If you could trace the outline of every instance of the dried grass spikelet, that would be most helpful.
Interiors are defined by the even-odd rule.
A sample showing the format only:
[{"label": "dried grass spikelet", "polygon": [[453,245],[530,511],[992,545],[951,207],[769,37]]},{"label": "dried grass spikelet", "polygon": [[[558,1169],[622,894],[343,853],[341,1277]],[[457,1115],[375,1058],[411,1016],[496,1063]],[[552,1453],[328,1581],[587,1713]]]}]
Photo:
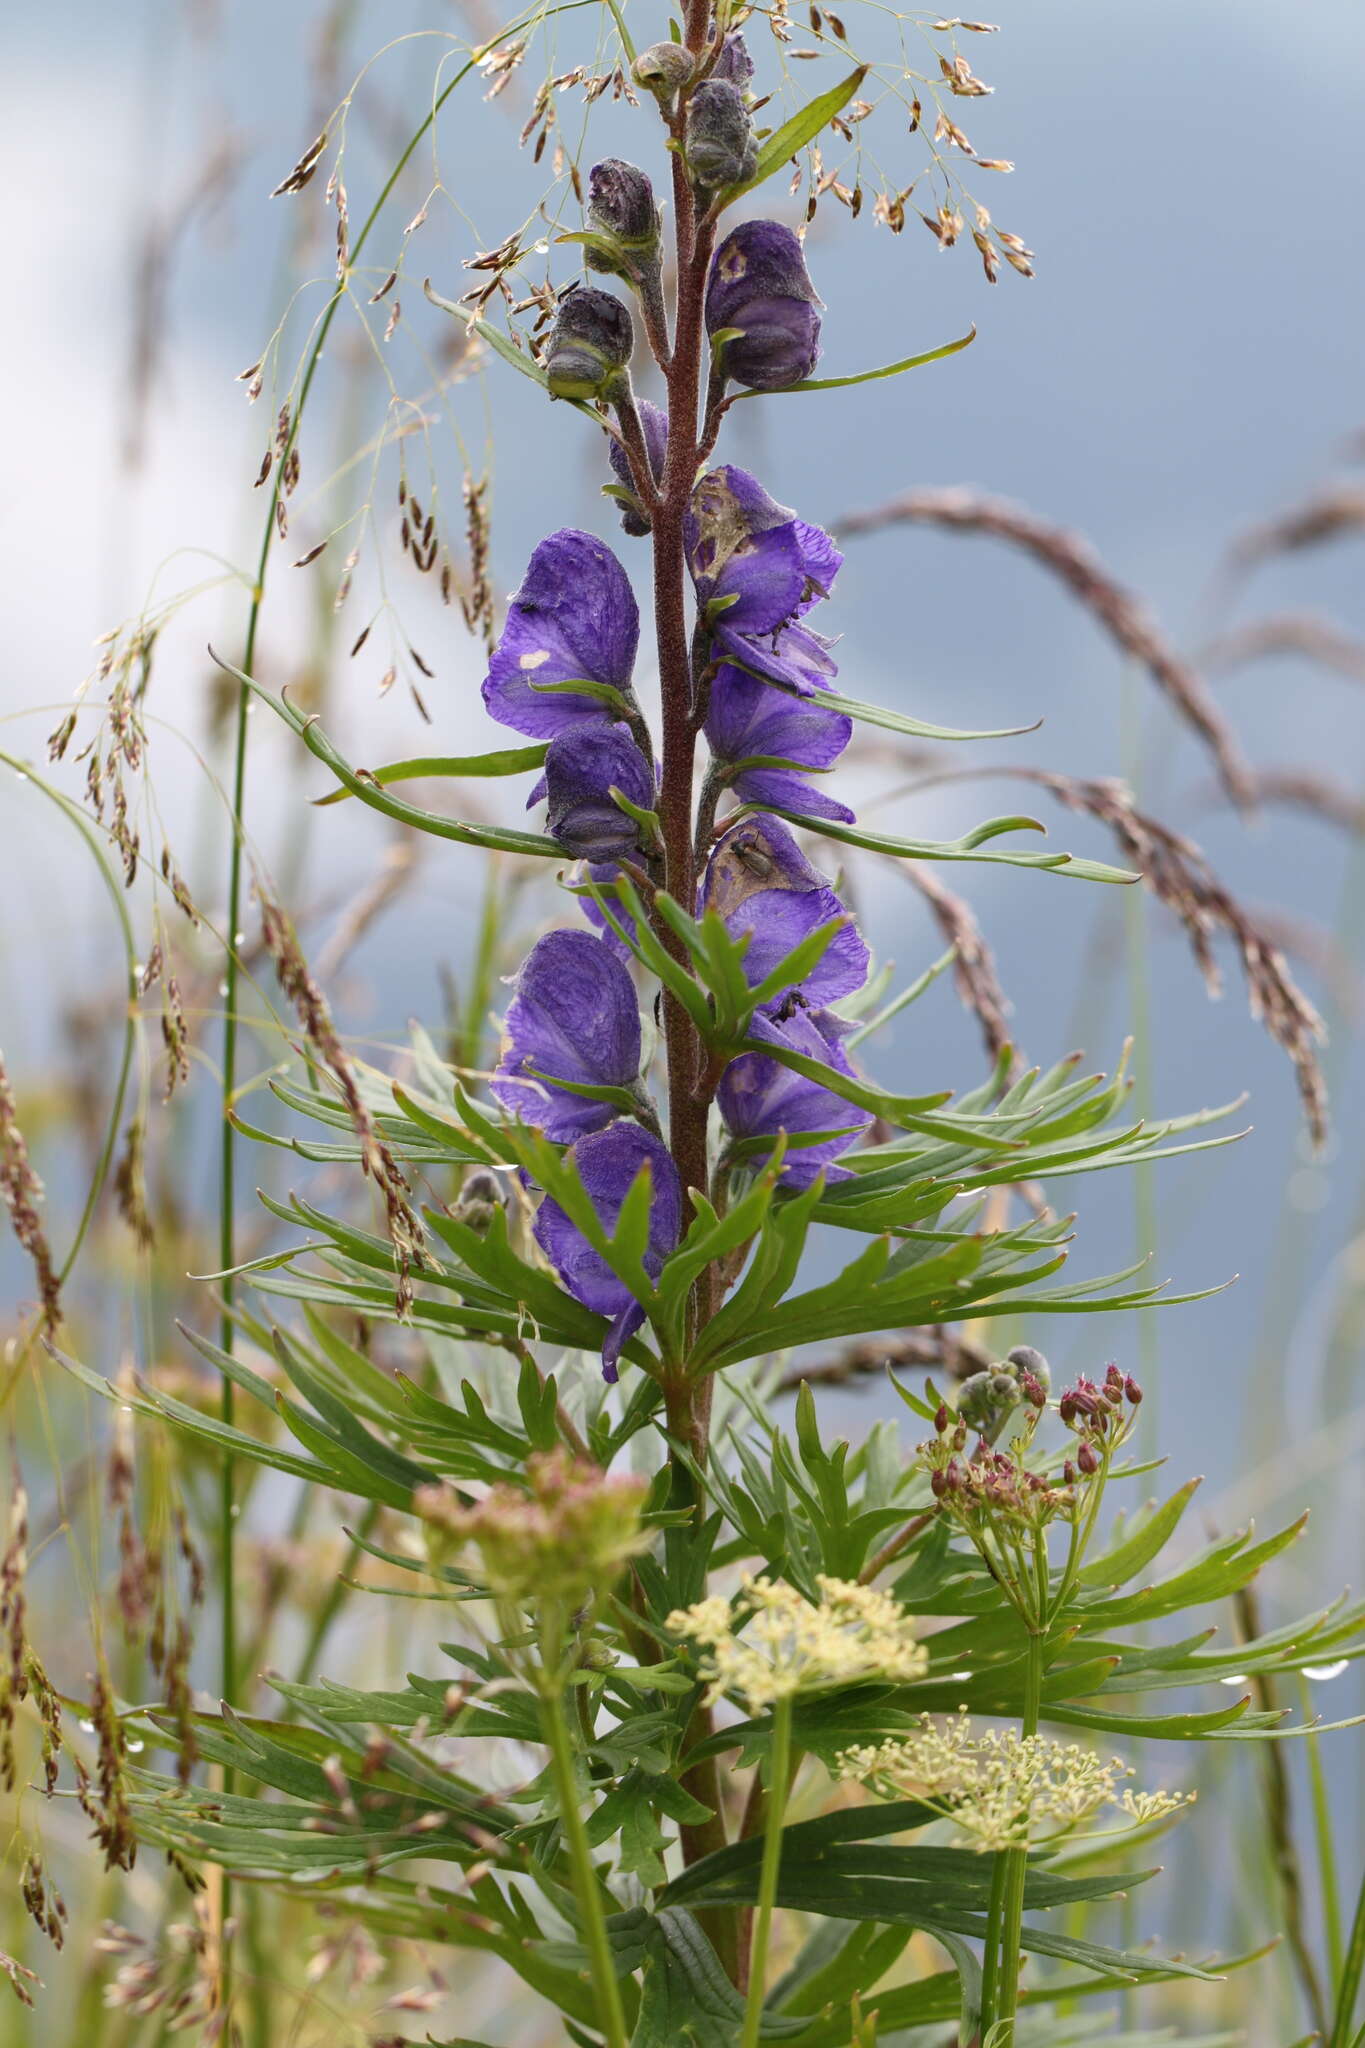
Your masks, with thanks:
[{"label": "dried grass spikelet", "polygon": [[987,1368],[991,1362],[988,1354],[944,1325],[886,1333],[854,1341],[830,1358],[790,1370],[778,1382],[774,1391],[779,1394],[794,1392],[804,1384],[815,1386],[844,1386],[874,1377],[880,1379],[891,1368],[941,1370],[959,1381]]},{"label": "dried grass spikelet", "polygon": [[1229,556],[1230,567],[1242,572],[1275,555],[1309,549],[1365,527],[1365,488],[1344,482],[1327,484],[1278,518],[1250,529],[1233,544]]},{"label": "dried grass spikelet", "polygon": [[1304,1114],[1315,1145],[1324,1142],[1327,1130],[1326,1086],[1318,1051],[1326,1035],[1323,1022],[1312,1003],[1291,977],[1281,950],[1219,880],[1199,847],[1137,808],[1124,784],[1115,780],[1080,781],[1043,770],[1008,771],[1043,787],[1070,810],[1093,817],[1112,831],[1127,858],[1141,871],[1144,884],[1180,921],[1211,996],[1221,993],[1221,975],[1212,951],[1212,938],[1221,933],[1232,941],[1244,970],[1251,1013],[1288,1055],[1294,1068]]},{"label": "dried grass spikelet", "polygon": [[1222,993],[1222,977],[1213,953],[1213,940],[1220,935],[1232,940],[1246,979],[1250,1012],[1288,1056],[1294,1068],[1302,1107],[1315,1145],[1324,1142],[1327,1129],[1326,1085],[1318,1050],[1326,1035],[1321,1016],[1290,974],[1282,951],[1260,919],[1227,891],[1198,845],[1138,808],[1126,786],[1117,779],[1080,779],[1029,766],[995,765],[987,768],[943,771],[921,778],[913,788],[993,777],[1020,781],[1046,790],[1067,809],[1094,819],[1112,832],[1125,859],[1139,871],[1143,885],[1176,916],[1185,933],[1211,997]]},{"label": "dried grass spikelet", "polygon": [[145,1128],[141,1116],[135,1116],[127,1126],[113,1179],[113,1188],[118,1209],[140,1248],[149,1250],[155,1242],[155,1231],[148,1206],[145,1172]]},{"label": "dried grass spikelet", "polygon": [[78,1756],[74,1761],[78,1802],[91,1823],[93,1837],[103,1853],[106,1869],[133,1869],[138,1846],[128,1799],[126,1779],[126,1741],[105,1671],[101,1669],[93,1678],[89,1714],[98,1742],[96,1768],[94,1779]]},{"label": "dried grass spikelet", "polygon": [[1255,773],[1254,786],[1258,803],[1302,811],[1353,836],[1365,835],[1365,801],[1340,781],[1312,769],[1259,770]]},{"label": "dried grass spikelet", "polygon": [[1207,672],[1231,670],[1257,660],[1288,654],[1302,656],[1355,681],[1365,682],[1365,644],[1332,622],[1311,613],[1287,613],[1267,616],[1215,637],[1200,648],[1198,658]]},{"label": "dried grass spikelet", "polygon": [[846,516],[834,524],[840,538],[869,534],[894,524],[914,523],[988,535],[1017,545],[1055,573],[1125,652],[1140,662],[1212,752],[1220,777],[1232,800],[1244,808],[1254,802],[1250,774],[1230,727],[1208,695],[1203,679],[1163,638],[1134,595],[1112,578],[1085,539],[1043,520],[1023,506],[970,490],[953,488],[912,490],[875,509]]},{"label": "dried grass spikelet", "polygon": [[[896,863],[910,883],[923,895],[941,932],[955,948],[953,979],[963,1004],[977,1017],[988,1054],[994,1064],[1012,1044],[1012,1033],[1008,1021],[1010,1006],[998,978],[994,958],[970,905],[943,885],[931,869],[911,860]],[[1011,1076],[1020,1065],[1017,1052],[1011,1054]]]},{"label": "dried grass spikelet", "polygon": [[44,1193],[42,1183],[31,1165],[4,1059],[0,1053],[0,1198],[6,1207],[16,1238],[32,1262],[38,1283],[43,1328],[53,1333],[61,1323],[60,1282],[39,1213]]},{"label": "dried grass spikelet", "polygon": [[388,1233],[397,1263],[397,1308],[404,1315],[412,1303],[411,1267],[423,1265],[423,1228],[409,1200],[410,1187],[391,1149],[380,1137],[359,1090],[353,1066],[337,1035],[326,999],[310,972],[292,924],[280,906],[258,885],[264,946],[274,962],[280,986],[293,1006],[308,1044],[337,1081],[362,1150],[362,1164],[384,1200]]}]

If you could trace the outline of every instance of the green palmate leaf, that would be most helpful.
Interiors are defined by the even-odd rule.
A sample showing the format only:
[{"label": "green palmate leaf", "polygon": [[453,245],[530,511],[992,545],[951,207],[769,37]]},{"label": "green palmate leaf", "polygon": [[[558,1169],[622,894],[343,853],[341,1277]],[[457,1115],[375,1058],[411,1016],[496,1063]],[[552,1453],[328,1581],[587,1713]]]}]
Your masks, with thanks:
[{"label": "green palmate leaf", "polygon": [[815,98],[761,142],[754,175],[743,183],[729,187],[723,196],[723,205],[729,206],[777,172],[802,148],[812,141],[841,110],[860,88],[869,68],[861,64],[840,82]]},{"label": "green palmate leaf", "polygon": [[[948,357],[965,349],[976,339],[977,331],[974,324],[967,334],[941,346],[882,367],[838,377],[803,380],[795,384],[779,388],[785,392],[807,392],[842,388],[893,377],[915,368]],[[741,397],[778,394],[761,394],[750,390],[737,394]]]},{"label": "green palmate leaf", "polygon": [[[495,778],[533,771],[543,766],[547,748],[543,743],[522,748],[499,750],[480,755],[457,757],[432,756],[411,758],[385,765],[376,770],[356,770],[359,777],[385,787],[403,780],[453,778]],[[343,787],[313,801],[316,808],[328,807],[348,800],[353,792]]]},{"label": "green palmate leaf", "polygon": [[[707,1938],[690,1913],[666,1910],[650,1921],[643,1953],[640,2009],[630,2048],[733,2048],[744,2013],[744,2002],[726,1976]],[[759,2029],[760,2040],[803,2042],[810,2031],[809,2021],[766,2014]]]},{"label": "green palmate leaf", "polygon": [[563,850],[554,839],[516,830],[467,824],[433,813],[389,795],[378,782],[369,780],[349,763],[322,730],[317,718],[300,712],[283,696],[276,698],[253,679],[209,650],[215,662],[281,718],[304,742],[310,752],[327,766],[345,789],[369,807],[423,832],[459,843],[547,858],[563,859]]},{"label": "green palmate leaf", "polygon": [[663,1885],[666,1875],[663,1855],[667,1839],[658,1819],[656,1809],[678,1823],[697,1823],[709,1817],[712,1810],[690,1796],[673,1777],[635,1767],[612,1789],[590,1817],[587,1826],[588,1840],[597,1847],[619,1836],[618,1866],[622,1873],[636,1875],[648,1886]]},{"label": "green palmate leaf", "polygon": [[989,820],[955,841],[935,842],[904,839],[780,809],[775,813],[796,825],[821,836],[883,854],[929,861],[975,861],[1038,869],[1089,881],[1130,884],[1140,879],[1136,873],[1066,853],[1022,853],[979,850],[991,839],[1013,830],[1045,830],[1041,822],[1021,815]]}]

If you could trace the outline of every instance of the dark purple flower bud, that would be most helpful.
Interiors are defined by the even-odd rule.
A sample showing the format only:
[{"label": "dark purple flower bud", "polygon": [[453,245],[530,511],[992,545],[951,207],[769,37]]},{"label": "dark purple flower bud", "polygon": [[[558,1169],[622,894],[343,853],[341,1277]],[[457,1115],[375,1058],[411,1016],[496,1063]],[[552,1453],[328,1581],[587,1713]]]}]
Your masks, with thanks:
[{"label": "dark purple flower bud", "polygon": [[[617,242],[632,260],[644,260],[657,251],[659,242],[659,217],[651,183],[645,172],[623,160],[611,158],[593,166],[589,173],[589,198],[588,217],[592,228]],[[603,268],[590,245],[586,253],[591,267]]]},{"label": "dark purple flower bud", "polygon": [[705,324],[712,339],[727,331],[732,337],[719,345],[721,366],[726,375],[753,389],[768,392],[787,388],[810,376],[819,359],[820,301],[809,279],[800,242],[789,228],[770,220],[750,220],[734,228],[714,255],[705,299]]},{"label": "dark purple flower bud", "polygon": [[681,43],[663,41],[648,47],[637,56],[632,67],[634,81],[664,100],[670,100],[691,77],[695,66],[695,58]]},{"label": "dark purple flower bud", "polygon": [[560,302],[545,350],[544,363],[551,398],[585,400],[611,397],[619,389],[634,346],[634,328],[628,308],[611,294],[586,285],[570,290]]},{"label": "dark purple flower bud", "polygon": [[485,704],[493,719],[535,739],[551,739],[576,724],[609,725],[614,713],[597,697],[543,687],[581,680],[607,685],[628,695],[639,634],[639,611],[625,571],[605,544],[594,536],[571,529],[552,534],[536,548],[521,588],[513,596],[504,629],[482,689]]},{"label": "dark purple flower bud", "polygon": [[930,1481],[931,1491],[936,1499],[942,1499],[949,1490],[946,1471],[942,1469],[935,1469],[931,1475]]},{"label": "dark purple flower bud", "polygon": [[[635,483],[624,446],[614,438],[608,441],[609,461],[619,486],[631,495],[628,503],[621,499],[616,500],[623,505],[622,524],[625,533],[639,538],[649,533],[650,523],[635,493]],[[667,449],[668,425],[667,414],[648,400],[638,402],[637,411],[655,483],[662,483]]]},{"label": "dark purple flower bud", "polygon": [[1046,1406],[1046,1395],[1042,1384],[1028,1371],[1020,1369],[1017,1376],[1020,1390],[1027,1402],[1036,1409],[1041,1411]]},{"label": "dark purple flower bud", "polygon": [[[772,816],[747,819],[729,829],[715,845],[701,891],[702,906],[719,914],[732,938],[751,934],[743,965],[750,986],[757,986],[795,946],[821,926],[848,915],[835,891],[804,856],[787,826]],[[820,1009],[863,986],[869,967],[868,949],[850,918],[833,937],[816,966],[798,986],[808,1005]],[[783,1001],[783,991],[767,1006],[774,1009]]]},{"label": "dark purple flower bud", "polygon": [[747,182],[755,173],[758,154],[748,110],[739,87],[727,80],[713,78],[696,87],[688,103],[685,144],[686,163],[693,182],[704,189],[719,189]]},{"label": "dark purple flower bud", "polygon": [[843,559],[828,535],[772,499],[753,475],[731,464],[708,472],[695,487],[685,524],[687,558],[699,603],[711,609],[726,651],[737,644],[746,651],[750,636],[775,634],[790,626],[830,592]]},{"label": "dark purple flower bud", "polygon": [[564,732],[551,742],[547,753],[543,781],[548,804],[547,831],[572,855],[598,862],[625,857],[639,849],[641,827],[610,795],[613,786],[640,809],[653,809],[656,794],[654,774],[626,725],[581,725]]},{"label": "dark purple flower bud", "polygon": [[636,992],[626,968],[611,950],[589,932],[558,929],[539,940],[519,970],[504,1024],[504,1037],[490,1090],[504,1109],[543,1131],[554,1142],[567,1142],[609,1125],[619,1114],[617,1107],[553,1086],[555,1079],[593,1087],[633,1087],[638,1079],[641,1053],[641,1028]]},{"label": "dark purple flower bud", "polygon": [[937,1434],[942,1435],[947,1429],[951,1419],[951,1415],[946,1403],[940,1402],[934,1418],[934,1426]]},{"label": "dark purple flower bud", "polygon": [[1063,1481],[1067,1485],[1074,1485],[1077,1477],[1077,1469],[1074,1463],[1069,1459],[1064,1462],[1062,1470]]},{"label": "dark purple flower bud", "polygon": [[1080,1471],[1087,1476],[1093,1475],[1100,1467],[1100,1456],[1088,1441],[1082,1441],[1078,1449],[1076,1461]]},{"label": "dark purple flower bud", "polygon": [[1135,1406],[1140,1404],[1143,1398],[1143,1392],[1140,1386],[1130,1374],[1125,1380],[1124,1385],[1125,1394],[1129,1403]]},{"label": "dark purple flower bud", "polygon": [[[775,1138],[782,1131],[790,1138],[818,1132],[831,1134],[814,1143],[787,1151],[780,1178],[788,1187],[807,1187],[822,1172],[827,1181],[851,1178],[848,1170],[833,1163],[872,1123],[871,1113],[843,1099],[832,1090],[760,1053],[746,1053],[728,1065],[718,1087],[717,1104],[726,1127],[735,1138]],[[851,1079],[855,1075],[840,1041],[849,1027],[828,1011],[812,1011],[799,1003],[788,1016],[772,1017],[754,1016],[749,1035],[830,1067]],[[763,1152],[756,1163],[765,1163],[772,1153]]]},{"label": "dark purple flower bud", "polygon": [[727,81],[743,91],[747,88],[754,74],[754,63],[743,37],[738,31],[731,31],[725,38],[711,73],[713,78]]},{"label": "dark purple flower bud", "polygon": [[[714,758],[724,766],[765,757],[821,770],[832,767],[849,743],[852,733],[851,719],[820,704],[817,696],[797,697],[730,664],[721,666],[712,682],[704,730]],[[851,823],[855,813],[805,780],[795,767],[752,766],[733,776],[729,784],[743,802]]]},{"label": "dark purple flower bud", "polygon": [[[643,1263],[648,1276],[656,1279],[667,1255],[677,1244],[681,1230],[682,1188],[673,1160],[661,1140],[634,1122],[618,1121],[577,1141],[569,1154],[605,1233],[612,1235],[627,1195],[643,1168],[649,1171],[651,1183],[650,1225]],[[602,1353],[604,1379],[616,1381],[621,1350],[644,1322],[644,1310],[555,1200],[547,1195],[540,1205],[533,1227],[535,1238],[570,1294],[591,1311],[612,1319]]]}]

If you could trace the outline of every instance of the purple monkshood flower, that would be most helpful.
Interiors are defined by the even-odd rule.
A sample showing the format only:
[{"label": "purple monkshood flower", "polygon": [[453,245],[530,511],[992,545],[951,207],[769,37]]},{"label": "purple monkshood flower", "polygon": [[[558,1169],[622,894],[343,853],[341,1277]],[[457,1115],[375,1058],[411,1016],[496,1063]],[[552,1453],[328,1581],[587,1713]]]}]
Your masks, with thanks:
[{"label": "purple monkshood flower", "polygon": [[712,262],[705,300],[705,322],[711,337],[725,330],[739,330],[721,348],[721,366],[726,375],[755,390],[782,390],[809,377],[819,359],[820,302],[807,273],[801,244],[792,230],[772,220],[748,220],[735,227],[718,248]]},{"label": "purple monkshood flower", "polygon": [[[650,524],[634,494],[634,482],[625,449],[617,440],[611,438],[608,442],[609,461],[618,484],[632,493],[631,505],[622,505],[622,527],[625,532],[635,538],[649,534]],[[666,413],[648,400],[640,400],[637,408],[651,470],[656,483],[662,483],[667,446],[668,422]]]},{"label": "purple monkshood flower", "polygon": [[[848,1170],[833,1163],[873,1121],[870,1112],[844,1100],[828,1088],[761,1053],[745,1053],[729,1065],[720,1083],[717,1102],[726,1126],[735,1138],[794,1136],[820,1131],[840,1134],[788,1153],[779,1179],[788,1187],[806,1187],[822,1172],[828,1182],[850,1178]],[[852,1079],[854,1075],[841,1041],[850,1027],[829,1011],[809,1009],[797,998],[788,1000],[775,1016],[755,1016],[749,1035],[827,1066]],[[755,1163],[764,1163],[771,1153],[764,1153]]]},{"label": "purple monkshood flower", "polygon": [[830,591],[844,559],[827,534],[774,501],[751,473],[726,464],[704,475],[694,489],[685,525],[687,559],[700,605],[716,604],[717,635],[729,644],[734,636],[774,635],[789,627]]},{"label": "purple monkshood flower", "polygon": [[[733,826],[716,842],[701,890],[702,907],[718,913],[733,939],[751,934],[742,967],[750,987],[757,987],[788,953],[816,929],[848,914],[834,889],[804,856],[786,824],[773,817],[755,817]],[[866,979],[870,962],[867,947],[850,918],[835,934],[815,968],[796,986],[811,1007],[823,1007],[859,989]],[[782,990],[766,1006],[770,1012],[780,1006],[788,991]]]},{"label": "purple monkshood flower", "polygon": [[598,862],[619,858],[639,850],[640,825],[609,794],[613,786],[640,809],[653,809],[656,795],[655,773],[626,726],[579,724],[560,734],[548,746],[543,779],[529,801],[534,802],[542,794],[548,798],[547,831],[572,855]]},{"label": "purple monkshood flower", "polygon": [[728,81],[742,91],[746,89],[754,74],[755,66],[743,37],[737,30],[726,35],[712,70],[711,77]]},{"label": "purple monkshood flower", "polygon": [[493,719],[535,739],[551,739],[576,724],[609,725],[613,711],[592,695],[544,690],[545,685],[580,680],[606,684],[628,695],[639,635],[639,610],[625,570],[602,540],[568,528],[551,535],[536,548],[522,584],[514,596],[483,687],[484,702]]},{"label": "purple monkshood flower", "polygon": [[[618,1121],[575,1142],[569,1154],[605,1233],[613,1234],[625,1199],[642,1168],[648,1167],[652,1181],[648,1245],[642,1260],[650,1279],[657,1278],[667,1254],[675,1248],[681,1231],[682,1188],[673,1160],[661,1140],[634,1122]],[[533,1224],[534,1236],[570,1294],[590,1310],[612,1319],[602,1352],[603,1377],[609,1382],[617,1380],[620,1352],[645,1320],[643,1309],[553,1197],[544,1197]]]},{"label": "purple monkshood flower", "polygon": [[553,1079],[598,1087],[633,1087],[639,1076],[642,1032],[636,994],[627,970],[609,947],[588,932],[558,929],[539,940],[521,966],[506,1016],[498,1066],[490,1085],[500,1105],[556,1142],[567,1142],[607,1126],[620,1112],[612,1105],[554,1087]]},{"label": "purple monkshood flower", "polygon": [[729,765],[755,757],[775,757],[798,765],[790,768],[748,767],[732,779],[730,786],[743,802],[851,823],[856,814],[800,775],[799,768],[824,769],[832,767],[849,743],[853,725],[848,717],[820,704],[816,697],[796,697],[730,664],[723,664],[712,681],[704,730],[716,762]]}]

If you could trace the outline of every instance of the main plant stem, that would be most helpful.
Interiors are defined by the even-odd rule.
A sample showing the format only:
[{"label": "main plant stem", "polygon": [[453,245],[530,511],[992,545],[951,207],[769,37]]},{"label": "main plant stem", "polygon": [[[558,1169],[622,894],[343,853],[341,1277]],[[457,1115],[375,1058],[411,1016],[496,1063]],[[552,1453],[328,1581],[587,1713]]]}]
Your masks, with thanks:
[{"label": "main plant stem", "polygon": [[[699,408],[705,347],[704,294],[715,230],[699,220],[684,161],[673,154],[674,229],[677,284],[673,344],[665,369],[670,429],[657,509],[652,517],[654,611],[662,709],[662,771],[659,804],[666,890],[691,913],[695,905],[697,873],[694,845],[694,779],[697,727],[688,607],[685,523],[699,460]],[[665,991],[664,1032],[668,1083],[670,1148],[685,1195],[708,1188],[708,1091],[703,1085],[702,1043],[687,1012]],[[709,1430],[709,1381],[690,1376],[685,1348],[681,1362],[669,1372],[664,1389],[668,1430],[700,1469],[706,1465]],[[711,1810],[708,1820],[681,1828],[681,1850],[688,1865],[726,1845],[719,1776],[712,1761],[687,1773],[686,1788]],[[728,1910],[701,1916],[724,1968],[735,1983],[743,1980],[737,1915]],[[686,42],[695,53],[704,49],[710,25],[709,0],[693,0],[686,10]],[[714,1293],[709,1273],[698,1282],[689,1311],[689,1341],[713,1311]],[[690,1473],[679,1458],[674,1465],[675,1498],[693,1503],[700,1520],[701,1505]],[[694,1748],[712,1733],[709,1711],[699,1706],[687,1728],[687,1745]],[[662,923],[658,936],[682,959],[681,941]]]}]

